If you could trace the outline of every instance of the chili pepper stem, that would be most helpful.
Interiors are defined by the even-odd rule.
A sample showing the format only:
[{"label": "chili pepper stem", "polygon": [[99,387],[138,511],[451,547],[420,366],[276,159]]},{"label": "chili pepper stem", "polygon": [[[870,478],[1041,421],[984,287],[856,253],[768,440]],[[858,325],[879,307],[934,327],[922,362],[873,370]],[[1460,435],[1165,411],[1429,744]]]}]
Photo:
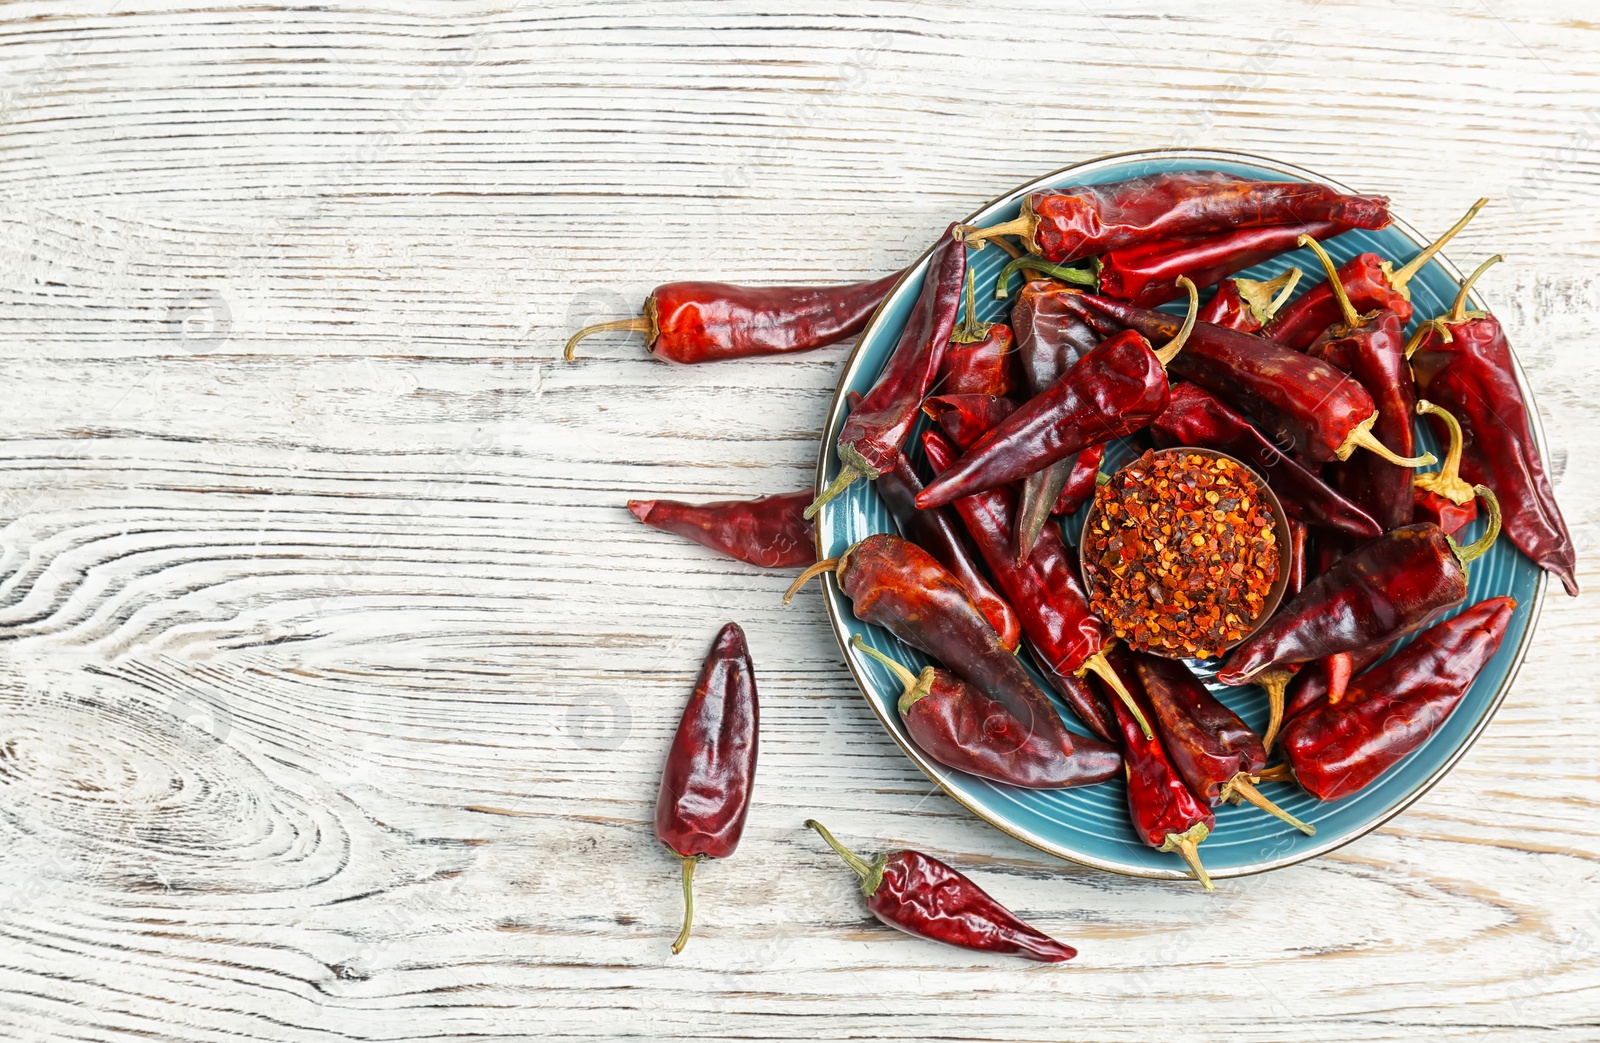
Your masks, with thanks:
[{"label": "chili pepper stem", "polygon": [[1501,508],[1497,497],[1487,486],[1479,485],[1474,487],[1475,493],[1484,500],[1489,514],[1488,524],[1484,532],[1476,541],[1463,547],[1458,545],[1452,537],[1446,536],[1451,547],[1464,566],[1488,551],[1500,534],[1502,523]]},{"label": "chili pepper stem", "polygon": [[1316,827],[1301,820],[1290,814],[1262,795],[1255,787],[1251,776],[1241,771],[1222,788],[1222,796],[1235,804],[1246,801],[1290,825],[1308,836],[1315,836]]},{"label": "chili pepper stem", "polygon": [[592,334],[611,331],[641,332],[647,334],[647,342],[653,343],[656,338],[655,320],[648,316],[618,320],[591,325],[579,330],[566,342],[563,354],[564,360],[569,362],[574,360],[576,347],[579,341]]},{"label": "chili pepper stem", "polygon": [[1059,281],[1094,289],[1098,288],[1098,270],[1091,271],[1053,263],[1031,254],[1013,258],[997,276],[994,294],[995,300],[1005,300],[1009,295],[1009,284],[1012,275],[1018,271],[1033,271],[1036,275],[1046,275]]},{"label": "chili pepper stem", "polygon": [[1154,353],[1165,370],[1172,361],[1182,349],[1192,332],[1197,318],[1199,305],[1197,288],[1193,282],[1185,276],[1179,276],[1176,280],[1176,285],[1186,290],[1188,297],[1188,311],[1184,322],[1178,334],[1164,347]]},{"label": "chili pepper stem", "polygon": [[1164,852],[1176,850],[1189,866],[1194,876],[1208,892],[1214,892],[1215,888],[1199,857],[1198,844],[1204,841],[1209,835],[1210,831],[1204,822],[1198,822],[1181,834],[1167,834],[1160,850]]},{"label": "chili pepper stem", "polygon": [[1282,725],[1286,702],[1286,688],[1293,675],[1289,671],[1281,669],[1273,669],[1264,672],[1252,680],[1267,692],[1269,703],[1269,719],[1268,726],[1262,738],[1264,750],[1270,753]]},{"label": "chili pepper stem", "polygon": [[852,637],[852,646],[884,666],[905,688],[897,703],[898,712],[903,716],[919,701],[930,694],[934,674],[933,667],[925,668],[920,677],[912,674],[904,665],[866,644],[858,633]]},{"label": "chili pepper stem", "polygon": [[1405,299],[1410,300],[1408,283],[1437,253],[1471,222],[1482,208],[1489,202],[1488,198],[1480,198],[1456,223],[1398,271],[1388,275],[1390,286]]},{"label": "chili pepper stem", "polygon": [[993,325],[992,323],[981,323],[976,320],[975,309],[975,271],[969,267],[966,272],[965,287],[965,307],[963,319],[954,330],[950,339],[952,343],[965,344],[976,343],[985,339]]},{"label": "chili pepper stem", "polygon": [[1475,283],[1489,268],[1505,259],[1503,254],[1495,254],[1483,261],[1462,284],[1454,301],[1450,313],[1444,321],[1451,324],[1462,324],[1470,316],[1466,307],[1467,298]]},{"label": "chili pepper stem", "polygon": [[841,464],[841,469],[829,486],[802,512],[804,520],[811,520],[822,507],[842,493],[857,480],[864,478],[870,480],[875,479],[880,472],[874,467],[850,445],[840,445],[837,449]]},{"label": "chili pepper stem", "polygon": [[1357,448],[1364,448],[1390,463],[1403,467],[1416,467],[1432,465],[1437,462],[1437,458],[1431,453],[1426,452],[1416,457],[1400,457],[1381,442],[1372,433],[1371,428],[1378,418],[1379,413],[1375,411],[1372,415],[1351,431],[1334,455],[1341,461],[1348,460]]},{"label": "chili pepper stem", "polygon": [[841,556],[820,561],[805,570],[790,586],[784,593],[782,603],[786,606],[791,603],[794,596],[801,589],[813,578],[832,569],[839,567],[843,560]]},{"label": "chili pepper stem", "polygon": [[1037,226],[1035,217],[1025,212],[1016,219],[986,228],[966,225],[957,225],[953,236],[957,242],[965,242],[977,249],[982,249],[985,244],[985,240],[1004,235],[1016,235],[1030,242]]},{"label": "chili pepper stem", "polygon": [[1359,325],[1360,317],[1344,288],[1338,274],[1338,268],[1318,241],[1310,235],[1301,235],[1298,241],[1300,246],[1309,248],[1316,254],[1326,271],[1330,287],[1339,305],[1345,326],[1353,328]]},{"label": "chili pepper stem", "polygon": [[1453,341],[1453,334],[1444,320],[1436,318],[1421,323],[1408,341],[1404,351],[1405,358],[1409,361],[1419,347],[1424,338],[1431,332],[1435,332],[1440,336],[1442,343],[1447,344]]},{"label": "chili pepper stem", "polygon": [[1459,422],[1452,413],[1426,400],[1417,402],[1417,415],[1434,415],[1440,417],[1449,431],[1450,440],[1445,461],[1440,471],[1416,475],[1413,480],[1416,487],[1446,498],[1458,505],[1464,505],[1476,497],[1473,487],[1459,476],[1459,472],[1464,440],[1463,432]]},{"label": "chili pepper stem", "polygon": [[1131,694],[1102,652],[1098,652],[1086,659],[1077,672],[1077,676],[1082,676],[1087,672],[1092,672],[1110,686],[1137,722],[1145,739],[1150,740],[1154,739],[1154,734],[1148,721]]},{"label": "chili pepper stem", "polygon": [[1257,782],[1265,781],[1270,782],[1294,782],[1294,776],[1291,766],[1286,762],[1281,762],[1265,768],[1256,774]]},{"label": "chili pepper stem", "polygon": [[869,897],[875,893],[881,884],[884,871],[887,861],[887,856],[881,856],[870,864],[839,843],[821,823],[813,819],[807,819],[805,825],[818,833],[861,878],[861,890]]},{"label": "chili pepper stem", "polygon": [[1264,281],[1241,279],[1234,280],[1240,296],[1262,327],[1268,324],[1292,294],[1304,273],[1299,267],[1292,267],[1275,278]]},{"label": "chili pepper stem", "polygon": [[671,948],[672,954],[677,955],[683,950],[687,943],[691,932],[693,917],[693,891],[692,884],[695,865],[702,856],[680,856],[682,863],[682,882],[684,897],[684,917],[681,930]]}]

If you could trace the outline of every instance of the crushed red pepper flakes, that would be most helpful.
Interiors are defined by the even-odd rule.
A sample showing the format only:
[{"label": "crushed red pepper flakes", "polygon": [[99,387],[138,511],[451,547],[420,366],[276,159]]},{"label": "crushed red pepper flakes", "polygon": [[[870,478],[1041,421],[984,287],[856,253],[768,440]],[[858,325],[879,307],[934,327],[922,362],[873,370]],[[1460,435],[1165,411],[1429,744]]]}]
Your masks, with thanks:
[{"label": "crushed red pepper flakes", "polygon": [[1149,451],[1096,489],[1094,516],[1086,536],[1083,559],[1092,607],[1118,637],[1144,651],[1201,658],[1221,657],[1227,646],[1245,637],[1261,614],[1279,572],[1280,558],[1270,509],[1262,500],[1255,475],[1232,461],[1199,454]]}]

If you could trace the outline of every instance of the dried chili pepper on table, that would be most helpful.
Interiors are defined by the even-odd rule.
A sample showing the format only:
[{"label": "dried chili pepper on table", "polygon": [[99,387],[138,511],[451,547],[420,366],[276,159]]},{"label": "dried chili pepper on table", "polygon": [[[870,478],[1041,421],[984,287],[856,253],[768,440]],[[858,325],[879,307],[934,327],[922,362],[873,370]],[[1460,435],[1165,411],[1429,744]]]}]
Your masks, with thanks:
[{"label": "dried chili pepper on table", "polygon": [[695,505],[669,500],[628,500],[628,510],[644,524],[688,538],[704,546],[759,567],[778,568],[810,565],[816,561],[813,526],[801,515],[812,494],[808,491],[748,500],[731,500]]},{"label": "dried chili pepper on table", "polygon": [[1017,409],[1018,403],[1010,397],[968,394],[964,395],[942,395],[930,397],[923,402],[923,412],[932,420],[959,446],[966,449]]},{"label": "dried chili pepper on table", "polygon": [[858,334],[902,273],[898,272],[873,281],[830,287],[748,287],[712,282],[677,282],[659,286],[646,298],[643,317],[596,324],[578,331],[565,343],[564,358],[572,362],[578,342],[591,334],[609,331],[643,332],[647,349],[653,356],[682,364],[807,351],[833,344]]},{"label": "dried chili pepper on table", "polygon": [[[1104,655],[1115,639],[1102,620],[1092,612],[1060,532],[1047,527],[1027,560],[1019,562],[1011,550],[1016,498],[1011,489],[1002,487],[963,497],[952,504],[995,579],[1017,611],[1024,632],[1036,658],[1058,692],[1092,731],[1108,740],[1115,734],[1114,722],[1089,687],[1078,680],[1090,671],[1101,677],[1129,707],[1147,733],[1150,725],[1131,704],[1132,697]],[[955,463],[954,450],[935,431],[922,434],[925,452],[936,475]]]},{"label": "dried chili pepper on table", "polygon": [[1076,950],[1043,934],[1017,917],[962,874],[941,861],[915,851],[903,850],[884,855],[869,863],[844,847],[817,820],[807,820],[806,825],[816,831],[859,876],[868,909],[879,921],[904,933],[971,950],[1017,956],[1041,962],[1060,962],[1076,956]]},{"label": "dried chili pepper on table", "polygon": [[1121,756],[1114,747],[1087,737],[1075,736],[1073,754],[1064,757],[1056,746],[1024,728],[1005,707],[947,671],[929,665],[918,675],[854,636],[851,645],[879,663],[904,687],[896,707],[915,745],[943,766],[1014,786],[1037,789],[1058,789],[1101,782],[1115,776],[1121,769]]},{"label": "dried chili pepper on table", "polygon": [[1453,535],[1477,517],[1476,498],[1472,485],[1464,480],[1459,473],[1465,433],[1451,412],[1424,400],[1418,402],[1416,408],[1419,415],[1437,416],[1448,432],[1448,447],[1444,463],[1439,471],[1416,474],[1413,489],[1415,513],[1423,520],[1433,522],[1449,535]]},{"label": "dried chili pepper on table", "polygon": [[1418,747],[1445,722],[1500,647],[1517,604],[1513,598],[1499,597],[1480,602],[1449,620],[1432,627],[1390,659],[1354,680],[1344,705],[1314,707],[1291,720],[1283,733],[1283,749],[1296,780],[1312,795],[1327,802],[1355,794]]},{"label": "dried chili pepper on table", "polygon": [[1257,428],[1214,395],[1195,384],[1183,380],[1171,387],[1168,408],[1152,422],[1151,432],[1157,447],[1189,446],[1216,449],[1249,464],[1266,478],[1281,501],[1286,515],[1311,525],[1347,532],[1361,538],[1373,538],[1383,532],[1376,521],[1266,439]]},{"label": "dried chili pepper on table", "polygon": [[1292,267],[1273,279],[1262,281],[1233,278],[1221,280],[1217,291],[1199,313],[1198,320],[1247,333],[1258,333],[1292,294],[1303,274],[1300,268]]},{"label": "dried chili pepper on table", "polygon": [[1020,235],[1029,253],[1058,264],[1140,243],[1260,226],[1337,221],[1354,228],[1375,229],[1386,227],[1390,220],[1387,197],[1346,195],[1327,186],[1309,182],[1263,182],[1211,171],[1186,171],[1154,174],[1111,183],[1032,193],[1025,198],[1019,218],[986,229],[961,226],[959,233],[965,241],[975,243],[1001,235]]},{"label": "dried chili pepper on table", "polygon": [[1035,684],[1017,656],[1008,649],[963,585],[927,552],[899,536],[878,532],[858,542],[837,558],[819,562],[797,578],[785,594],[785,605],[807,581],[826,571],[834,571],[841,591],[851,599],[854,614],[861,620],[883,627],[902,641],[935,659],[1019,718],[1022,728],[1057,746],[1065,757],[1073,752],[1073,739],[1044,692]]},{"label": "dried chili pepper on table", "polygon": [[[1353,378],[1330,364],[1256,336],[1204,322],[1195,322],[1184,351],[1172,361],[1172,372],[1199,385],[1256,420],[1282,444],[1308,461],[1346,460],[1360,447],[1400,465],[1417,466],[1436,462],[1430,454],[1414,459],[1401,458],[1389,450],[1370,432],[1379,415],[1371,395]],[[1065,302],[1087,316],[1121,323],[1153,341],[1171,337],[1180,327],[1176,315],[1081,293]]]},{"label": "dried chili pepper on table", "polygon": [[686,946],[694,918],[692,885],[695,863],[706,858],[726,858],[734,852],[741,837],[749,807],[757,756],[759,708],[753,668],[742,628],[731,622],[721,629],[702,667],[698,682],[681,718],[668,755],[655,810],[655,836],[681,859],[685,908],[683,926],[671,950],[676,955]]},{"label": "dried chili pepper on table", "polygon": [[923,486],[910,462],[903,453],[898,453],[895,466],[879,475],[879,491],[904,536],[930,554],[958,580],[995,629],[1005,647],[1014,651],[1019,646],[1021,635],[1017,614],[1010,604],[992,588],[970,556],[959,534],[955,520],[942,508],[925,511],[916,508],[914,499]]},{"label": "dried chili pepper on table", "polygon": [[952,239],[953,224],[930,252],[919,298],[895,348],[870,391],[846,419],[836,447],[841,467],[835,478],[804,512],[807,518],[859,479],[872,479],[891,466],[910,435],[922,403],[936,379],[960,308],[966,270],[966,248]]},{"label": "dried chili pepper on table", "polygon": [[1162,744],[1173,766],[1186,782],[1191,793],[1215,807],[1226,801],[1235,804],[1246,801],[1308,835],[1315,835],[1316,828],[1294,817],[1263,796],[1255,787],[1268,756],[1261,740],[1239,717],[1209,693],[1186,667],[1169,659],[1136,653],[1132,657],[1142,688],[1154,712]]},{"label": "dried chili pepper on table", "polygon": [[1094,445],[1101,444],[1143,428],[1166,408],[1168,397],[1166,368],[1184,348],[1198,306],[1195,288],[1185,280],[1191,299],[1190,316],[1159,352],[1138,333],[1124,332],[1108,339],[1078,361],[1041,395],[1037,395],[977,442],[951,469],[938,476],[918,498],[918,507],[936,506],[1019,479]]},{"label": "dried chili pepper on table", "polygon": [[[1379,413],[1371,433],[1397,455],[1412,457],[1416,450],[1414,419],[1416,391],[1405,357],[1405,340],[1401,322],[1392,310],[1382,309],[1360,316],[1342,287],[1335,265],[1320,244],[1310,237],[1302,237],[1301,245],[1312,249],[1324,266],[1343,318],[1328,327],[1306,351],[1313,357],[1324,360],[1355,377],[1371,396]],[[1369,452],[1337,465],[1336,487],[1387,529],[1411,523],[1413,514],[1412,467],[1377,458]]]},{"label": "dried chili pepper on table", "polygon": [[1101,257],[1098,293],[1150,308],[1182,296],[1174,291],[1174,281],[1179,275],[1187,276],[1201,289],[1223,281],[1225,277],[1296,248],[1301,233],[1327,239],[1348,230],[1349,226],[1339,222],[1309,222],[1275,226],[1242,228],[1210,235],[1144,243],[1111,251]]},{"label": "dried chili pepper on table", "polygon": [[[1480,198],[1458,222],[1397,272],[1390,262],[1373,253],[1360,253],[1338,268],[1338,278],[1357,310],[1363,312],[1381,309],[1393,310],[1403,327],[1412,318],[1413,308],[1408,284],[1425,265],[1472,220],[1488,200]],[[1330,284],[1325,282],[1313,287],[1282,309],[1263,331],[1263,336],[1298,350],[1304,350],[1329,326],[1340,320],[1341,309]]]},{"label": "dried chili pepper on table", "polygon": [[1550,484],[1519,382],[1511,349],[1500,323],[1491,315],[1466,310],[1469,289],[1489,266],[1501,259],[1497,254],[1481,265],[1462,286],[1449,314],[1420,328],[1408,352],[1419,395],[1455,414],[1464,431],[1460,470],[1467,482],[1490,485],[1501,498],[1506,534],[1519,549],[1542,568],[1559,578],[1570,596],[1577,596],[1576,552]]}]

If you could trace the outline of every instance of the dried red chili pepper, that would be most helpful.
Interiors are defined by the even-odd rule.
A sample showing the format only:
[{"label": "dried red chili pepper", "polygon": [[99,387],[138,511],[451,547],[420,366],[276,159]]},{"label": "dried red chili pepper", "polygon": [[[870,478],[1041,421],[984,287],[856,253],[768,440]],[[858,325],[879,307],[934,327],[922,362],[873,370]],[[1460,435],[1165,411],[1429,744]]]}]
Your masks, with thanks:
[{"label": "dried red chili pepper", "polygon": [[804,512],[811,519],[820,507],[861,478],[871,479],[893,465],[894,457],[909,437],[921,405],[938,374],[960,307],[966,269],[966,248],[952,239],[953,224],[930,252],[920,296],[894,350],[870,391],[846,419],[837,446],[841,468],[833,481]]},{"label": "dried red chili pepper", "polygon": [[817,563],[800,576],[784,595],[785,605],[806,582],[825,571],[834,570],[841,591],[851,599],[856,617],[884,628],[905,643],[935,659],[1006,709],[1019,720],[1023,729],[1071,756],[1073,740],[1045,693],[1038,688],[1015,654],[1009,651],[961,582],[925,551],[899,536],[880,532],[859,541],[838,558]]},{"label": "dried red chili pepper", "polygon": [[1106,447],[1103,443],[1080,452],[1074,462],[1066,483],[1062,488],[1051,513],[1057,515],[1070,515],[1080,509],[1094,493],[1100,473],[1099,469],[1105,455]]},{"label": "dried red chili pepper", "polygon": [[1267,479],[1290,518],[1312,525],[1343,531],[1362,538],[1374,538],[1383,532],[1375,520],[1267,440],[1250,422],[1200,386],[1183,380],[1171,387],[1168,408],[1152,422],[1151,432],[1157,447],[1191,446],[1219,450],[1249,464]]},{"label": "dried red chili pepper", "polygon": [[950,342],[945,351],[935,386],[945,395],[978,395],[1003,396],[1011,393],[1014,338],[1010,327],[1002,323],[978,322],[975,316],[973,271],[969,268],[966,274],[966,299],[964,316],[952,333]]},{"label": "dried red chili pepper", "polygon": [[978,441],[951,469],[937,477],[918,498],[918,507],[938,506],[968,495],[1014,481],[1088,448],[1144,428],[1166,408],[1168,395],[1166,368],[1185,345],[1198,306],[1195,288],[1186,279],[1191,302],[1189,317],[1161,351],[1154,351],[1144,336],[1125,332],[1108,339],[1078,361],[1054,383]]},{"label": "dried red chili pepper", "polygon": [[1299,268],[1293,267],[1271,280],[1261,281],[1234,278],[1221,280],[1217,291],[1199,313],[1197,320],[1247,333],[1258,333],[1291,295],[1303,274]]},{"label": "dried red chili pepper", "polygon": [[931,419],[959,446],[966,449],[1017,409],[1018,404],[1012,397],[966,394],[933,396],[923,401],[923,412]]},{"label": "dried red chili pepper", "polygon": [[628,510],[644,524],[685,537],[711,549],[759,567],[778,568],[810,565],[816,561],[813,526],[801,514],[812,495],[810,490],[749,500],[731,500],[695,505],[669,500],[628,500]]},{"label": "dried red chili pepper", "polygon": [[1121,756],[1114,747],[1085,736],[1075,736],[1073,754],[1064,757],[1056,746],[1025,730],[1005,707],[947,671],[929,665],[919,675],[865,643],[858,634],[851,640],[854,647],[881,664],[904,688],[896,707],[914,743],[942,766],[1007,784],[1031,789],[1058,789],[1103,782],[1121,771]]},{"label": "dried red chili pepper", "polygon": [[1296,248],[1300,234],[1310,234],[1320,239],[1335,236],[1350,229],[1342,222],[1321,222],[1240,228],[1214,234],[1140,244],[1110,251],[1101,257],[1098,293],[1150,308],[1182,296],[1174,291],[1174,281],[1180,274],[1189,277],[1199,288],[1207,288],[1232,274]]},{"label": "dried red chili pepper", "polygon": [[[1379,441],[1401,456],[1414,456],[1416,449],[1414,422],[1416,391],[1405,356],[1405,340],[1400,319],[1387,308],[1359,316],[1340,283],[1336,267],[1321,245],[1309,237],[1302,237],[1301,245],[1312,249],[1324,266],[1343,316],[1316,339],[1306,352],[1339,368],[1357,379],[1373,398],[1379,414],[1371,432]],[[1412,468],[1364,454],[1336,466],[1335,486],[1388,530],[1411,522],[1413,514]]]},{"label": "dried red chili pepper", "polygon": [[1001,905],[969,879],[940,860],[908,849],[881,856],[870,864],[844,847],[817,820],[807,820],[806,825],[818,832],[859,876],[869,911],[882,923],[911,935],[970,950],[1017,956],[1041,962],[1061,962],[1075,957],[1076,950],[1041,933]]},{"label": "dried red chili pepper", "polygon": [[[1393,310],[1403,326],[1412,318],[1413,310],[1408,283],[1423,267],[1476,216],[1488,199],[1479,199],[1458,222],[1398,271],[1394,271],[1390,262],[1373,253],[1361,253],[1338,268],[1339,280],[1357,309],[1363,312],[1381,309]],[[1262,336],[1298,350],[1305,350],[1326,328],[1339,320],[1341,308],[1333,293],[1331,283],[1324,282],[1313,287],[1282,310],[1265,328]]]},{"label": "dried red chili pepper", "polygon": [[1292,597],[1303,588],[1307,577],[1308,527],[1300,521],[1289,520],[1289,538],[1285,549],[1288,568],[1288,578],[1286,586],[1286,595]]},{"label": "dried red chili pepper", "polygon": [[578,341],[597,332],[626,330],[645,333],[647,350],[656,357],[683,364],[806,351],[833,344],[860,333],[876,308],[903,273],[898,272],[873,281],[830,287],[748,287],[712,282],[679,282],[660,285],[646,298],[643,317],[591,325],[575,333],[566,344],[563,358],[572,362]]},{"label": "dried red chili pepper", "polygon": [[992,588],[970,556],[959,534],[955,520],[942,508],[925,511],[916,509],[914,499],[923,486],[910,462],[903,453],[899,453],[894,467],[879,475],[879,492],[904,536],[930,554],[960,582],[994,628],[1006,648],[1015,651],[1021,640],[1020,623],[1013,607]]},{"label": "dried red chili pepper", "polygon": [[1432,627],[1387,661],[1356,679],[1343,705],[1315,707],[1292,719],[1284,730],[1283,748],[1296,780],[1315,797],[1329,802],[1358,792],[1424,742],[1447,720],[1477,677],[1499,649],[1517,604],[1511,597],[1499,597],[1480,602],[1451,619]]},{"label": "dried red chili pepper", "polygon": [[[1111,700],[1123,745],[1129,811],[1137,833],[1144,842],[1160,851],[1177,851],[1206,890],[1213,891],[1214,887],[1199,857],[1198,845],[1208,837],[1215,823],[1214,813],[1192,793],[1173,766],[1160,738],[1143,734],[1133,716],[1119,700]],[[1141,688],[1135,698],[1147,703]]]},{"label": "dried red chili pepper", "polygon": [[1246,684],[1271,668],[1289,666],[1404,636],[1427,624],[1435,613],[1462,603],[1467,595],[1467,565],[1489,549],[1499,533],[1499,507],[1493,493],[1481,485],[1476,490],[1490,508],[1489,526],[1478,540],[1464,547],[1430,523],[1418,523],[1394,529],[1346,554],[1313,581],[1252,636],[1235,648],[1217,676],[1222,684]]},{"label": "dried red chili pepper", "polygon": [[1417,403],[1416,410],[1419,415],[1432,415],[1438,417],[1448,432],[1446,459],[1439,471],[1417,474],[1414,479],[1413,495],[1416,515],[1422,520],[1433,522],[1449,535],[1453,535],[1477,517],[1476,499],[1473,487],[1462,478],[1459,473],[1464,440],[1463,430],[1453,414],[1425,400]]},{"label": "dried red chili pepper", "polygon": [[1215,807],[1226,801],[1237,805],[1245,800],[1308,835],[1315,835],[1315,827],[1296,818],[1263,796],[1254,786],[1268,759],[1262,742],[1239,717],[1211,695],[1186,667],[1169,659],[1135,653],[1131,656],[1143,690],[1153,710],[1163,747],[1192,794]]},{"label": "dried red chili pepper", "polygon": [[1471,286],[1499,257],[1490,258],[1464,283],[1449,314],[1420,328],[1408,352],[1420,396],[1453,412],[1465,430],[1460,472],[1468,482],[1491,485],[1502,499],[1505,530],[1512,543],[1537,564],[1560,579],[1569,595],[1577,596],[1576,555],[1572,540],[1552,491],[1517,377],[1512,352],[1501,326],[1493,316],[1465,309]]},{"label": "dried red chili pepper", "polygon": [[971,244],[1001,235],[1019,235],[1030,253],[1058,264],[1136,244],[1243,228],[1332,220],[1354,228],[1381,229],[1390,222],[1387,197],[1346,195],[1324,185],[1306,182],[1261,182],[1218,172],[1165,172],[1112,183],[1033,193],[1024,199],[1021,216],[1012,221],[982,229],[962,226],[957,234]]},{"label": "dried red chili pepper", "polygon": [[[1309,461],[1346,460],[1360,447],[1396,463],[1413,466],[1436,462],[1431,455],[1409,460],[1394,455],[1369,430],[1379,417],[1373,399],[1357,381],[1330,364],[1258,337],[1208,323],[1196,322],[1182,354],[1173,360],[1172,372],[1196,383],[1261,423],[1282,444]],[[1153,340],[1165,338],[1179,329],[1177,316],[1102,297],[1080,294],[1070,299],[1069,305],[1092,317],[1098,316],[1123,324]]]},{"label": "dried red chili pepper", "polygon": [[722,628],[705,660],[695,688],[681,718],[668,755],[655,810],[656,837],[681,859],[685,908],[683,926],[671,950],[680,953],[689,939],[693,916],[692,884],[695,864],[705,858],[728,858],[737,847],[747,817],[757,757],[759,708],[753,668],[742,629],[731,622]]},{"label": "dried red chili pepper", "polygon": [[[1102,677],[1120,698],[1131,703],[1131,696],[1105,657],[1105,650],[1115,639],[1102,621],[1092,612],[1060,532],[1047,527],[1027,560],[1019,563],[1011,549],[1016,499],[1011,489],[1001,487],[958,499],[952,505],[998,584],[1015,607],[1031,649],[1053,683],[1058,679],[1092,672]],[[1086,685],[1054,686],[1089,728],[1108,740],[1115,733],[1112,722]],[[954,450],[937,432],[923,432],[924,450],[936,475],[949,469],[956,460]],[[1142,728],[1150,728],[1136,709]]]}]

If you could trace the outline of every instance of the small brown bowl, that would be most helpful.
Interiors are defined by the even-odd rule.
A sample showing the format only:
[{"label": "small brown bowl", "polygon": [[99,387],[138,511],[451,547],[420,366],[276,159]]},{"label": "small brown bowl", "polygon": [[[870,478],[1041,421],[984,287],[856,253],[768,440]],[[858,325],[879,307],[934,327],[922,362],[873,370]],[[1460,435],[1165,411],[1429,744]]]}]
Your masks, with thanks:
[{"label": "small brown bowl", "polygon": [[[1288,521],[1280,501],[1260,472],[1231,455],[1206,448],[1179,446],[1155,451],[1157,455],[1175,454],[1198,455],[1214,459],[1228,460],[1243,469],[1254,478],[1273,519],[1273,535],[1280,549],[1280,565],[1276,579],[1266,596],[1261,611],[1243,636],[1225,646],[1224,650],[1230,650],[1247,639],[1275,614],[1286,592],[1291,565],[1289,558],[1292,550]],[[1089,578],[1083,559],[1087,536],[1098,515],[1097,500],[1092,500],[1078,542],[1079,572],[1086,591],[1091,590]],[[1149,649],[1149,653],[1167,658],[1188,659],[1175,653]],[[1118,473],[1136,461],[1130,461]]]}]

